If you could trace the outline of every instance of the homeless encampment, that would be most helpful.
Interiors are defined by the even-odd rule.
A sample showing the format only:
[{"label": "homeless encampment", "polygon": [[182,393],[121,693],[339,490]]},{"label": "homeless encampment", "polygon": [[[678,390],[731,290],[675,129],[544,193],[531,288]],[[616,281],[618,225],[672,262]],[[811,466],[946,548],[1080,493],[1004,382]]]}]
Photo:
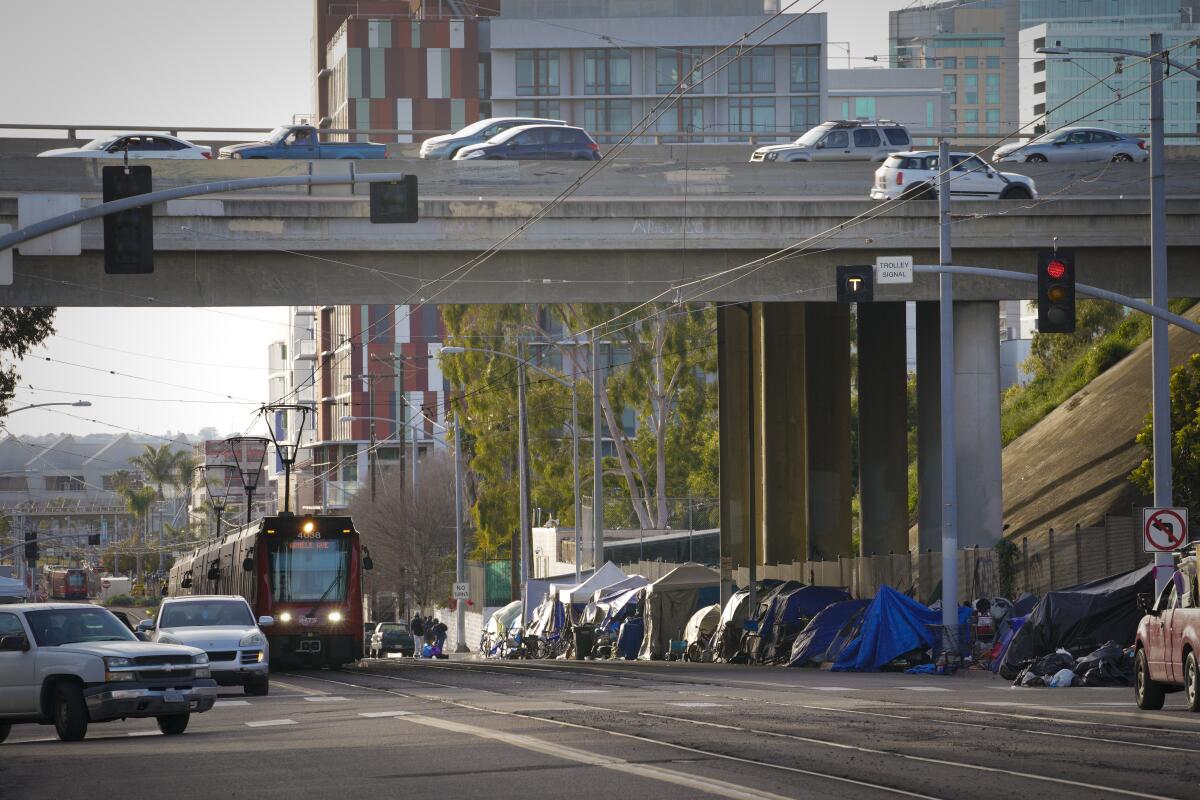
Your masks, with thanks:
[{"label": "homeless encampment", "polygon": [[683,637],[685,644],[684,660],[697,661],[711,660],[711,651],[708,646],[721,616],[721,607],[718,603],[699,609],[691,618],[685,627]]},{"label": "homeless encampment", "polygon": [[770,663],[788,660],[794,639],[813,617],[830,605],[851,599],[849,593],[844,587],[810,586],[806,585],[794,586],[784,585],[770,597],[763,612],[758,619],[758,635],[752,655],[758,661]]},{"label": "homeless encampment", "polygon": [[870,604],[870,600],[846,600],[829,606],[818,613],[800,633],[793,642],[789,667],[816,666],[829,661],[833,661],[856,635],[865,610]]},{"label": "homeless encampment", "polygon": [[518,600],[510,603],[494,612],[487,621],[485,628],[487,635],[486,651],[483,655],[490,656],[495,655],[503,649],[504,643],[518,632],[521,626],[522,601]]},{"label": "homeless encampment", "polygon": [[644,635],[638,655],[639,660],[656,660],[664,658],[669,651],[671,639],[680,639],[685,626],[696,610],[719,600],[720,576],[716,571],[698,564],[690,563],[679,566],[646,587],[643,611]]},{"label": "homeless encampment", "polygon": [[621,569],[611,562],[606,562],[602,567],[577,585],[558,588],[558,598],[560,602],[569,605],[577,606],[576,610],[580,609],[591,600],[593,593],[629,578]]},{"label": "homeless encampment", "polygon": [[1061,648],[1076,656],[1089,654],[1110,640],[1123,647],[1133,642],[1142,613],[1138,608],[1136,598],[1139,593],[1154,594],[1153,564],[1143,568],[1046,594],[1016,632],[1002,659],[999,670],[1002,677],[1012,681],[1027,666]]},{"label": "homeless encampment", "polygon": [[[861,625],[855,638],[847,645],[834,662],[832,671],[876,671],[898,658],[912,652],[940,648],[942,612],[925,606],[887,586],[881,586],[875,598],[864,612]],[[964,625],[971,615],[971,608],[963,607],[959,609],[959,623]]]},{"label": "homeless encampment", "polygon": [[[716,660],[728,662],[740,651],[744,629],[743,624],[749,615],[749,587],[733,592],[722,611],[714,637],[712,647]],[[783,582],[775,579],[764,579],[756,582],[756,597],[760,596]]]}]

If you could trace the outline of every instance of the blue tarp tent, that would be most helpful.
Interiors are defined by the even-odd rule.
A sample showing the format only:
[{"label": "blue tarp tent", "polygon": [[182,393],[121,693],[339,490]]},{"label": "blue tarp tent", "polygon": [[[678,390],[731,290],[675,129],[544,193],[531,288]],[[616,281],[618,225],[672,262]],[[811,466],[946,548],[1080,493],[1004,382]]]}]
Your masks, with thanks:
[{"label": "blue tarp tent", "polygon": [[815,665],[831,660],[841,651],[857,630],[856,624],[861,618],[864,611],[871,603],[867,600],[846,600],[829,606],[818,613],[800,633],[793,644],[789,666],[797,667]]},{"label": "blue tarp tent", "polygon": [[[832,667],[832,671],[876,671],[891,661],[912,651],[940,646],[941,612],[929,608],[887,586],[882,586],[872,603],[865,611],[858,635],[837,658]],[[964,607],[959,610],[959,621],[962,625],[970,617],[971,609]]]},{"label": "blue tarp tent", "polygon": [[829,605],[851,599],[849,593],[844,587],[814,586],[800,586],[780,591],[771,598],[766,610],[759,621],[759,639],[755,654],[760,661],[784,660],[788,658],[794,638],[809,620]]}]

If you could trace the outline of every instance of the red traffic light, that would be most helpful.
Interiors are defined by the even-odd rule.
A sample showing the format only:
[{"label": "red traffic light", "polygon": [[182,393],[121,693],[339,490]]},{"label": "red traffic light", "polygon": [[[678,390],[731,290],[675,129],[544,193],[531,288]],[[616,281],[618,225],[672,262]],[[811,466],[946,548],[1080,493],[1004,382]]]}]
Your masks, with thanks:
[{"label": "red traffic light", "polygon": [[1046,271],[1049,277],[1056,280],[1062,279],[1066,275],[1067,269],[1066,265],[1062,262],[1058,260],[1052,260],[1047,264]]}]

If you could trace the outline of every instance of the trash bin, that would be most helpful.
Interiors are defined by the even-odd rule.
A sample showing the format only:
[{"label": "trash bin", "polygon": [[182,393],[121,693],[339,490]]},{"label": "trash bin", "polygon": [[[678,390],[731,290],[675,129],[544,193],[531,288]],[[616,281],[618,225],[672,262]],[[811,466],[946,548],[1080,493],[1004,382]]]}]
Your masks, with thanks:
[{"label": "trash bin", "polygon": [[576,660],[582,660],[590,655],[594,642],[595,632],[593,628],[586,626],[578,626],[573,629],[574,633],[574,655]]}]

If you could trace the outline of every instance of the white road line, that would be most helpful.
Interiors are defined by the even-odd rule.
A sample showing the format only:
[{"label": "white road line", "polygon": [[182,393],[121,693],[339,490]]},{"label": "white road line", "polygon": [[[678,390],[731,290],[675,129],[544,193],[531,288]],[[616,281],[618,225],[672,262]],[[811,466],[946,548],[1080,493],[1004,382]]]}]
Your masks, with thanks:
[{"label": "white road line", "polygon": [[277,719],[273,720],[262,720],[243,723],[249,727],[267,727],[291,725],[297,724],[294,720],[288,719]]},{"label": "white road line", "polygon": [[926,692],[951,692],[955,690],[941,687],[921,686],[897,686],[892,688],[909,691]]},{"label": "white road line", "polygon": [[795,687],[801,690],[812,691],[838,691],[843,692],[858,691],[858,688],[831,686],[824,686],[822,687]]},{"label": "white road line", "polygon": [[667,704],[669,705],[688,708],[713,708],[726,707],[722,704],[705,702],[672,702]]},{"label": "white road line", "polygon": [[157,736],[163,735],[160,731],[152,730],[142,730],[138,731],[127,732],[127,736],[132,737]]},{"label": "white road line", "polygon": [[317,703],[324,702],[345,702],[346,698],[342,696],[326,695],[321,695],[317,696],[307,696],[303,698],[304,701]]},{"label": "white road line", "polygon": [[[1053,722],[1069,725],[1096,727],[1107,727],[1150,732],[1160,734],[1167,733],[1185,735],[1190,735],[1194,731],[1189,731],[1142,725],[1132,725],[1102,721],[1072,719],[1026,714],[1019,714],[985,710],[956,707],[944,707],[928,706],[929,709],[949,711],[972,714],[998,716],[1032,721]],[[1083,713],[1102,714],[1111,714],[1117,712],[1091,711],[1086,711]],[[1025,708],[1044,708],[1039,706],[1019,706]],[[1068,710],[1072,709],[1046,709],[1050,710]],[[1172,719],[1168,721],[1178,721]]]},{"label": "white road line", "polygon": [[366,718],[379,718],[403,716],[409,715],[411,712],[403,710],[387,710],[389,711],[366,712],[359,713],[359,716]]},{"label": "white road line", "polygon": [[529,736],[494,730],[452,721],[413,715],[403,718],[407,721],[433,728],[495,741],[555,758],[611,770],[639,777],[671,784],[707,794],[734,800],[784,800],[783,796],[768,792],[755,790],[711,778],[686,774],[654,765],[635,763],[566,746],[559,743],[551,743]]},{"label": "white road line", "polygon": [[567,689],[562,691],[565,693],[576,694],[595,694],[608,693],[610,690],[602,689]]},{"label": "white road line", "polygon": [[[272,677],[272,683],[276,686],[280,686],[298,693],[305,696],[310,695],[323,695],[328,693],[318,689],[312,689],[280,681],[278,678]],[[294,677],[301,677],[299,676],[291,676]]]},{"label": "white road line", "polygon": [[214,703],[214,708],[241,706],[247,706],[251,704],[245,700],[219,700]]}]

